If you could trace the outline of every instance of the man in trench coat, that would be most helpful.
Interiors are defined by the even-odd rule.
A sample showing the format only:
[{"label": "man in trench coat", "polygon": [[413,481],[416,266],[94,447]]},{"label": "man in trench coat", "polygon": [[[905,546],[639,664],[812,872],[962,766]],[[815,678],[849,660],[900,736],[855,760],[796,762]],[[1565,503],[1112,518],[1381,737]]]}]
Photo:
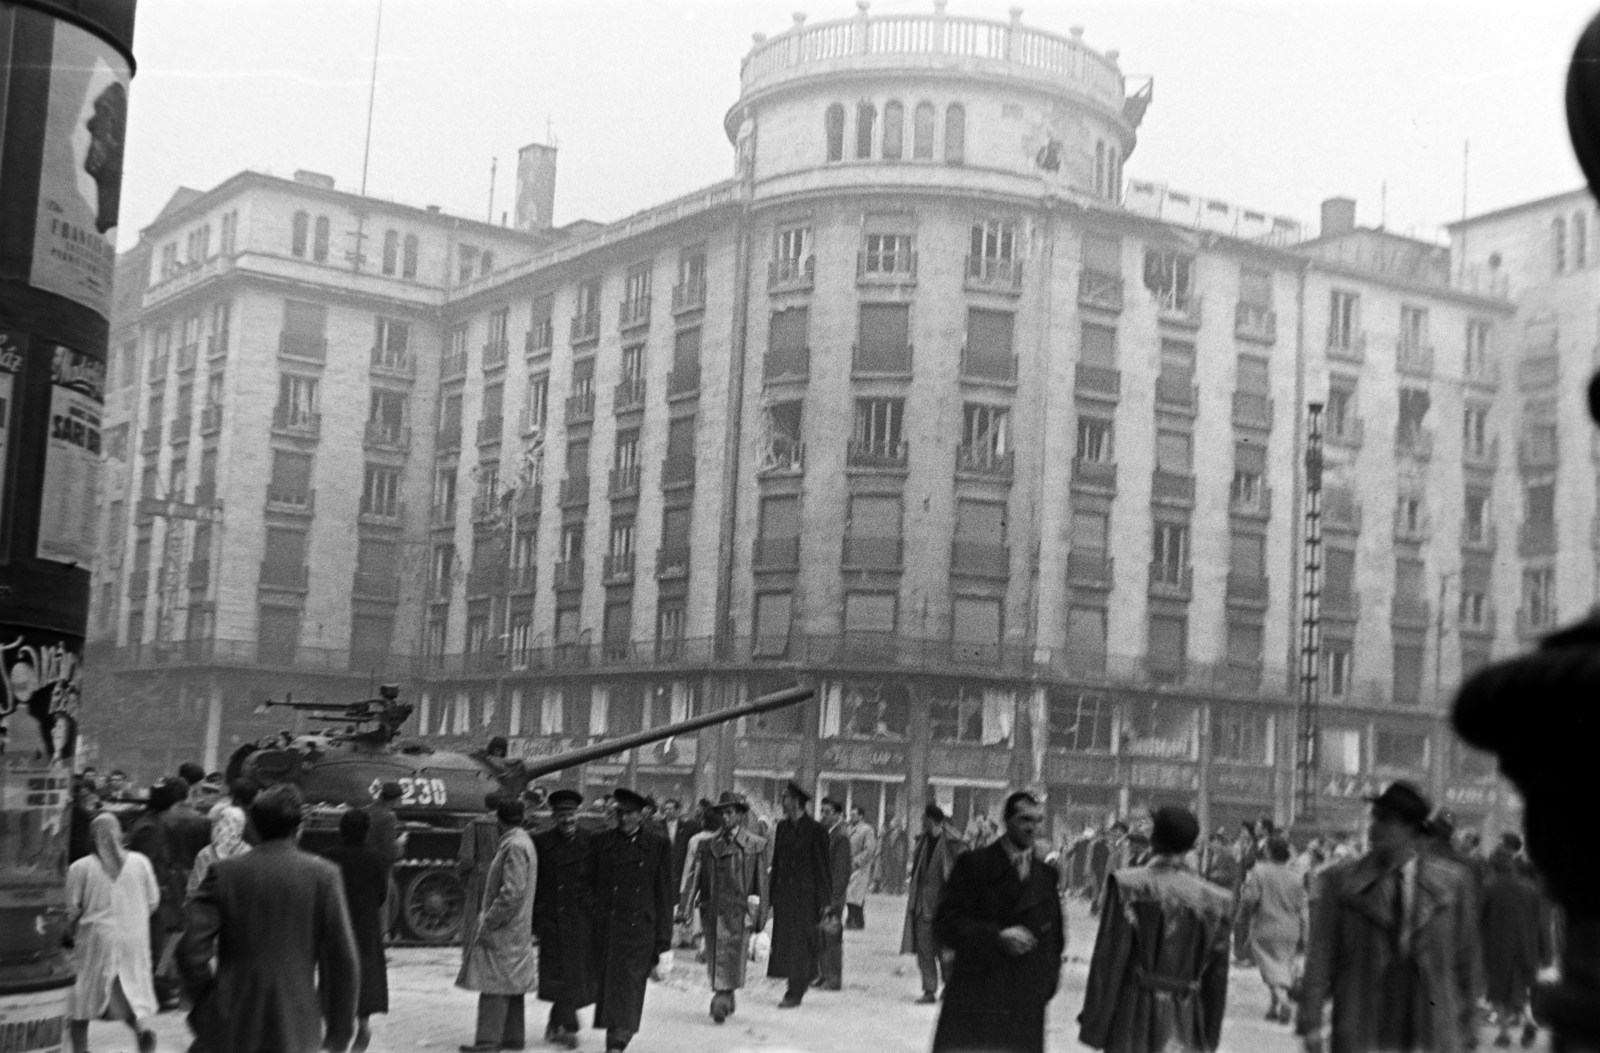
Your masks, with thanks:
[{"label": "man in trench coat", "polygon": [[1093,951],[1080,1020],[1080,1043],[1110,1053],[1162,1053],[1167,1050],[1210,1051],[1218,1047],[1226,1002],[1233,895],[1200,877],[1184,860],[1200,834],[1197,819],[1186,809],[1170,805],[1156,810],[1151,835],[1153,856],[1147,864],[1120,869],[1108,878],[1099,930]]},{"label": "man in trench coat", "polygon": [[503,1049],[521,1049],[525,1040],[524,996],[538,984],[538,963],[534,953],[532,937],[533,902],[536,892],[537,870],[536,848],[524,827],[524,805],[520,799],[502,797],[495,810],[502,835],[485,877],[482,909],[478,917],[472,942],[464,946],[463,963],[455,984],[459,987],[479,992],[475,1042],[460,1047],[462,1053],[488,1053]]},{"label": "man in trench coat", "polygon": [[1415,1050],[1431,1053],[1460,1053],[1476,1044],[1474,1018],[1479,982],[1478,915],[1469,876],[1463,868],[1419,849],[1432,807],[1415,786],[1397,781],[1371,800],[1370,851],[1360,858],[1330,866],[1318,876],[1319,893],[1312,898],[1310,934],[1297,1025],[1308,1053],[1321,1053],[1324,1003],[1331,1000],[1331,1053],[1392,1053]]},{"label": "man in trench coat", "polygon": [[546,1041],[574,1050],[578,1044],[578,1010],[594,1002],[590,889],[591,835],[578,826],[577,813],[583,795],[570,789],[557,789],[548,796],[556,826],[534,838],[538,861],[538,879],[533,908],[533,928],[538,940],[539,973],[538,998],[552,1003],[545,1035]]},{"label": "man in trench coat", "polygon": [[847,825],[844,820],[844,805],[831,798],[823,798],[820,811],[822,828],[827,831],[830,880],[829,885],[831,894],[822,924],[819,957],[819,975],[814,985],[825,991],[842,990],[843,945],[848,889],[851,873],[852,848]]},{"label": "man in trench coat", "polygon": [[948,968],[943,959],[943,951],[933,934],[934,919],[955,862],[968,849],[958,830],[937,804],[929,803],[925,809],[922,832],[915,842],[907,907],[900,950],[900,954],[915,954],[921,975],[922,989],[921,1004],[934,1004],[937,1000],[941,971],[948,982]]},{"label": "man in trench coat", "polygon": [[716,835],[700,843],[696,880],[687,909],[699,908],[706,940],[706,965],[714,994],[709,1013],[719,1025],[736,1010],[734,991],[744,986],[750,936],[764,926],[767,895],[766,878],[766,842],[742,827],[749,808],[741,794],[724,792],[716,804],[716,813],[723,827]]},{"label": "man in trench coat", "polygon": [[935,918],[934,937],[955,952],[954,965],[946,985],[932,1053],[1043,1053],[1046,1009],[1058,986],[1064,939],[1057,870],[1034,851],[1034,839],[1044,811],[1035,796],[1019,791],[1009,796],[1004,807],[1005,834],[985,847],[965,853],[956,861]]},{"label": "man in trench coat", "polygon": [[819,823],[806,812],[812,796],[791,780],[780,799],[784,817],[775,827],[769,884],[773,922],[772,944],[767,977],[787,979],[787,988],[780,1007],[798,1007],[807,989],[818,975],[820,944],[819,927],[832,896],[827,835]]},{"label": "man in trench coat", "polygon": [[846,927],[858,930],[865,928],[864,907],[879,849],[878,835],[860,807],[851,808],[847,833],[851,850],[851,870],[846,889],[846,901],[848,912]]},{"label": "man in trench coat", "polygon": [[629,789],[619,788],[612,793],[617,819],[617,828],[597,834],[592,840],[590,874],[593,914],[593,964],[597,986],[594,1027],[606,1029],[606,1051],[624,1051],[640,1026],[646,985],[662,954],[671,950],[675,892],[672,886],[671,849],[665,839],[642,829],[645,798]]},{"label": "man in trench coat", "polygon": [[345,901],[341,873],[333,863],[300,850],[292,839],[301,822],[303,801],[298,790],[285,783],[262,792],[252,804],[249,816],[262,842],[252,851],[217,862],[185,906],[186,924],[177,955],[185,990],[195,1006],[188,1019],[199,1049],[221,1051],[246,1049],[268,1053],[344,1053],[354,1035],[359,977],[357,948]]}]

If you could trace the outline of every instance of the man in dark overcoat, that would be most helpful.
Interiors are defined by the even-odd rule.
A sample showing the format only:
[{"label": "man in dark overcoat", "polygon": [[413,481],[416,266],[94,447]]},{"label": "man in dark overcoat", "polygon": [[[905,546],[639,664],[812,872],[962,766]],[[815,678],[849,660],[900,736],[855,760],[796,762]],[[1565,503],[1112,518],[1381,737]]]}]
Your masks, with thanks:
[{"label": "man in dark overcoat", "polygon": [[545,1035],[546,1041],[574,1050],[578,1044],[578,1009],[594,1003],[594,984],[591,964],[592,944],[590,889],[591,835],[579,827],[576,814],[584,798],[572,789],[556,789],[547,798],[556,825],[534,838],[538,862],[538,875],[533,906],[533,928],[539,942],[539,970],[538,999],[552,1003]]},{"label": "man in dark overcoat", "polygon": [[1034,839],[1044,812],[1037,798],[1024,791],[1009,795],[1004,806],[1005,833],[985,847],[965,853],[955,862],[934,922],[934,937],[954,952],[954,963],[946,985],[932,1053],[1044,1053],[1046,1009],[1057,989],[1065,938],[1056,869],[1034,851]]},{"label": "man in dark overcoat", "polygon": [[1331,1000],[1331,1053],[1388,1053],[1421,1049],[1434,1053],[1461,1053],[1475,1045],[1475,1013],[1479,981],[1478,913],[1469,876],[1462,867],[1421,850],[1432,806],[1416,787],[1401,780],[1372,800],[1368,854],[1327,868],[1318,876],[1319,893],[1312,898],[1310,934],[1297,1022],[1307,1053],[1321,1053],[1324,1004]]},{"label": "man in dark overcoat", "polygon": [[805,811],[812,796],[791,780],[780,799],[784,817],[775,827],[769,886],[773,924],[772,940],[767,977],[787,979],[787,989],[780,1006],[799,1006],[806,991],[818,974],[820,943],[818,928],[832,898],[827,836],[821,825]]},{"label": "man in dark overcoat", "polygon": [[1521,1045],[1530,1047],[1537,1038],[1537,1027],[1533,1019],[1523,1019],[1540,967],[1550,963],[1553,956],[1548,926],[1543,923],[1542,896],[1532,881],[1519,872],[1513,851],[1501,846],[1490,855],[1490,873],[1484,884],[1481,896],[1481,946],[1483,951],[1486,998],[1496,1013],[1499,1032],[1495,1044],[1502,1047],[1511,1045],[1510,1028],[1522,1023]]},{"label": "man in dark overcoat", "polygon": [[827,835],[830,896],[820,931],[819,972],[815,985],[823,990],[838,991],[842,989],[843,937],[847,907],[847,892],[852,872],[852,845],[845,821],[843,804],[831,798],[824,798],[820,807],[821,824]]},{"label": "man in dark overcoat", "polygon": [[618,826],[595,835],[591,845],[590,892],[593,904],[593,966],[596,985],[594,1027],[605,1030],[607,1052],[624,1050],[639,1029],[647,983],[661,956],[670,951],[676,891],[671,885],[671,850],[666,840],[643,829],[644,797],[630,790],[618,787],[612,794]]},{"label": "man in dark overcoat", "polygon": [[934,918],[956,860],[968,849],[958,830],[936,803],[929,803],[925,809],[922,832],[915,842],[908,899],[900,953],[916,955],[922,986],[921,1004],[936,1003],[942,973],[948,978],[942,950],[933,934]]},{"label": "man in dark overcoat", "polygon": [[355,1031],[359,973],[358,953],[337,865],[299,849],[294,842],[304,804],[298,789],[284,783],[262,792],[251,805],[251,818],[262,841],[254,850],[216,863],[186,907],[186,925],[177,956],[184,986],[195,1007],[188,1018],[199,1049],[222,1051],[249,1050],[265,1053],[343,1053]]},{"label": "man in dark overcoat", "polygon": [[1187,809],[1169,805],[1156,810],[1151,833],[1152,856],[1148,863],[1119,870],[1109,877],[1086,988],[1079,1041],[1084,1045],[1112,1053],[1161,1053],[1166,1050],[1211,1051],[1218,1047],[1226,999],[1233,896],[1190,869],[1184,859],[1199,837],[1199,823]]}]

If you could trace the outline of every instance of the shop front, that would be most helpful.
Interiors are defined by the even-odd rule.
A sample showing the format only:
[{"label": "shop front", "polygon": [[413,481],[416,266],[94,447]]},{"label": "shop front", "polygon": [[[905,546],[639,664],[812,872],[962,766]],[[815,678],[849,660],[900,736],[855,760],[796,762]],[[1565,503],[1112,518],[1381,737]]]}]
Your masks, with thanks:
[{"label": "shop front", "polygon": [[1277,774],[1272,768],[1213,761],[1209,773],[1209,825],[1211,830],[1224,829],[1230,838],[1236,836],[1242,823],[1255,823],[1264,817],[1271,818],[1275,813]]},{"label": "shop front", "polygon": [[862,809],[868,823],[881,832],[893,815],[904,815],[907,756],[905,744],[883,742],[835,741],[823,744],[820,757],[819,796],[829,796],[845,805],[847,811],[858,807]]},{"label": "shop front", "polygon": [[1063,750],[1051,750],[1045,757],[1046,808],[1049,824],[1048,837],[1055,843],[1069,842],[1087,828],[1101,830],[1120,813],[1121,787],[1116,757],[1102,754],[1071,753]]},{"label": "shop front", "polygon": [[804,752],[804,743],[798,735],[764,736],[745,735],[735,741],[734,790],[744,795],[757,816],[770,819],[781,814],[781,797],[785,786],[800,773]]}]

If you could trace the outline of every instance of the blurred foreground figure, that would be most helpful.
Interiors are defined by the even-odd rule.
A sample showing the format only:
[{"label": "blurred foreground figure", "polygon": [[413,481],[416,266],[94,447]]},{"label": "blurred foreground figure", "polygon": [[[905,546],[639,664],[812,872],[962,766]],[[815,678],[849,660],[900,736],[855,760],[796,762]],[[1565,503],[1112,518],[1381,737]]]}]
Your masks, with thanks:
[{"label": "blurred foreground figure", "polygon": [[1502,1047],[1511,1045],[1510,1028],[1522,1023],[1521,1044],[1527,1048],[1537,1038],[1537,1027],[1531,1019],[1524,1021],[1529,995],[1540,968],[1552,957],[1547,928],[1542,923],[1543,907],[1540,894],[1533,882],[1519,872],[1515,856],[1509,848],[1499,846],[1490,857],[1490,875],[1485,882],[1481,899],[1482,935],[1486,997],[1497,1015],[1498,1033],[1495,1044]]},{"label": "blurred foreground figure", "polygon": [[987,846],[962,854],[954,864],[935,917],[934,938],[955,953],[933,1043],[933,1053],[1044,1053],[1046,1007],[1058,988],[1064,938],[1057,870],[1034,853],[1034,838],[1044,813],[1036,797],[1023,791],[1009,796],[1004,807],[1005,833]]},{"label": "blurred foreground figure", "polygon": [[1109,876],[1081,1014],[1080,1042],[1109,1053],[1160,1053],[1217,1049],[1226,1002],[1233,897],[1192,870],[1184,860],[1200,834],[1198,822],[1189,810],[1169,805],[1153,813],[1150,860],[1146,864],[1121,869]]}]

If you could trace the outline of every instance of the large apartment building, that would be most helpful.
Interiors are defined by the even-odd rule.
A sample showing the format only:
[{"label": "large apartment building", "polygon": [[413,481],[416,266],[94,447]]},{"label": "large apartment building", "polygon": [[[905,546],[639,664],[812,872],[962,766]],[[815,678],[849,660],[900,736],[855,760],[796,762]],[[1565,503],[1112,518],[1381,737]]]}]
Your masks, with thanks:
[{"label": "large apartment building", "polygon": [[[1498,363],[1524,340],[1525,320],[1504,286],[1465,281],[1445,248],[1356,226],[1353,201],[1326,202],[1320,230],[1122,175],[1149,94],[1127,91],[1115,54],[1020,24],[959,18],[936,12],[803,24],[753,46],[725,126],[736,156],[733,179],[612,224],[548,228],[552,154],[530,147],[516,226],[501,228],[247,172],[204,194],[180,193],[124,266],[147,276],[118,326],[110,450],[126,478],[107,494],[107,543],[97,592],[101,697],[90,699],[102,760],[148,776],[191,754],[213,765],[237,744],[291,723],[259,705],[273,695],[351,699],[379,679],[405,682],[421,734],[462,746],[502,733],[528,755],[667,722],[805,678],[819,688],[814,703],[592,765],[573,778],[687,796],[733,785],[765,801],[796,774],[883,819],[938,799],[962,821],[1018,784],[1039,787],[1058,831],[1169,799],[1191,804],[1211,826],[1293,810],[1304,575],[1307,405],[1324,405],[1318,803],[1325,818],[1354,824],[1368,792],[1396,775],[1419,779],[1468,823],[1506,824],[1515,806],[1485,758],[1454,746],[1445,711],[1461,674],[1524,645],[1554,606],[1533,608],[1518,564],[1538,512],[1512,439],[1529,413]],[[1578,437],[1581,406],[1550,409]]]}]

